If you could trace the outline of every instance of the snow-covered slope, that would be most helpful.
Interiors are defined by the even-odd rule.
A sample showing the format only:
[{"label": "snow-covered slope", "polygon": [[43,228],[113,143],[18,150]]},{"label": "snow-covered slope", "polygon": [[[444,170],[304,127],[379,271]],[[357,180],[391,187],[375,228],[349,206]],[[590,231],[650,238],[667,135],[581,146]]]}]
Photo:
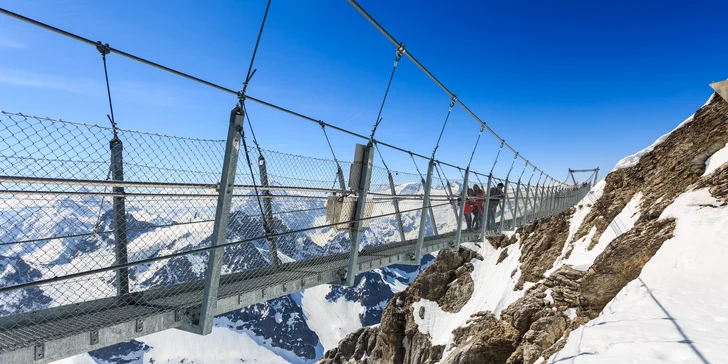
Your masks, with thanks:
[{"label": "snow-covered slope", "polygon": [[598,317],[572,332],[564,348],[550,357],[547,362],[554,363],[563,361],[593,363],[617,363],[630,362],[638,358],[645,362],[728,363],[728,286],[722,283],[728,275],[728,206],[712,196],[706,187],[681,194],[661,215],[660,219],[675,218],[677,223],[672,238],[666,241],[652,259],[646,264],[638,278],[623,288]]},{"label": "snow-covered slope", "polygon": [[381,326],[361,329],[345,338],[337,348],[326,353],[323,364],[356,363],[367,357],[367,363],[535,363],[583,363],[665,362],[714,363],[728,362],[728,289],[721,283],[728,274],[728,134],[728,102],[715,94],[696,113],[641,152],[621,160],[617,167],[572,209],[483,244],[463,244],[464,251],[442,254],[405,290],[397,295],[384,309]]}]

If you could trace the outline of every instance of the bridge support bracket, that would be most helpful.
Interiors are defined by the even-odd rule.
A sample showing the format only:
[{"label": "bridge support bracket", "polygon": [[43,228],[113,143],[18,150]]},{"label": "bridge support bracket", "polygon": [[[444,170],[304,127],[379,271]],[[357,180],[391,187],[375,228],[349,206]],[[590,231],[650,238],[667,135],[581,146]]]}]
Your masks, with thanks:
[{"label": "bridge support bracket", "polygon": [[43,343],[38,343],[34,345],[34,358],[36,361],[41,360],[45,358],[45,344]]},{"label": "bridge support bracket", "polygon": [[[243,129],[244,111],[242,105],[238,104],[231,111],[220,183],[211,244],[213,247],[225,243],[226,239],[237,165]],[[224,249],[212,249],[209,253],[208,263],[205,272],[202,304],[198,318],[198,324],[191,327],[191,331],[203,335],[211,334],[216,309]],[[190,321],[194,323],[195,319]]]},{"label": "bridge support bracket", "polygon": [[99,344],[99,331],[97,330],[92,330],[90,333],[90,345],[94,345]]},{"label": "bridge support bracket", "polygon": [[374,155],[374,145],[370,142],[367,146],[357,144],[354,161],[360,165],[360,171],[357,185],[358,195],[351,235],[351,247],[349,255],[348,268],[346,274],[346,278],[343,283],[347,286],[353,286],[357,274],[358,260],[363,221],[366,214],[366,202],[367,194],[369,189]]},{"label": "bridge support bracket", "polygon": [[[421,212],[417,243],[414,254],[415,255],[410,257],[414,264],[419,265],[422,254],[422,250],[426,229],[428,212],[432,215],[432,208],[430,198],[431,189],[433,174],[435,163],[433,159],[430,159],[428,166],[428,170],[425,182],[423,187],[424,191],[423,202],[423,206]],[[434,234],[438,236],[436,229],[436,224],[433,216],[430,216],[433,223]]]}]

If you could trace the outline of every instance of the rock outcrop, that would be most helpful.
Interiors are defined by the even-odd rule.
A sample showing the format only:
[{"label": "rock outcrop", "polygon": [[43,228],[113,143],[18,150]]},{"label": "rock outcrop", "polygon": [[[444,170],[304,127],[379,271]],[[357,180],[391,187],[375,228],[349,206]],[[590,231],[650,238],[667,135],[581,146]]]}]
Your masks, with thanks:
[{"label": "rock outcrop", "polygon": [[402,363],[421,364],[439,361],[445,348],[441,346],[433,346],[427,336],[419,332],[413,316],[423,314],[414,310],[411,305],[423,298],[438,303],[443,310],[457,312],[470,298],[473,291],[473,281],[470,274],[474,268],[470,262],[474,259],[482,260],[483,257],[469,249],[461,248],[457,251],[440,251],[434,262],[424,269],[405,291],[395,294],[383,311],[380,327],[361,329],[347,336],[338,347],[326,352],[320,363],[327,364],[335,364],[352,362],[363,363]]},{"label": "rock outcrop", "polygon": [[[471,297],[475,286],[489,283],[472,281],[470,260],[479,258],[476,253],[463,248],[458,252],[443,252],[405,291],[398,293],[386,307],[379,327],[362,329],[346,338],[339,347],[328,352],[321,363],[485,363],[532,364],[541,357],[549,357],[563,347],[570,332],[597,316],[625,285],[637,278],[645,265],[673,233],[675,221],[671,219],[659,219],[662,213],[681,193],[694,188],[708,188],[713,196],[728,205],[728,164],[704,177],[706,159],[728,143],[728,102],[716,96],[697,112],[690,120],[667,136],[650,151],[641,156],[635,165],[614,171],[606,177],[606,186],[601,197],[593,203],[573,239],[568,240],[573,209],[524,227],[509,237],[503,236],[488,240],[499,256],[496,264],[500,264],[509,256],[505,248],[516,243],[520,244],[519,268],[510,276],[521,272],[515,290],[521,290],[528,282],[526,293],[495,316],[490,312],[475,312],[465,325],[452,331],[452,341],[446,346],[433,346],[428,336],[420,332],[414,320],[415,314],[424,319],[424,312],[413,312],[413,304],[421,299],[437,302],[444,312],[458,312]],[[568,257],[574,242],[596,228],[588,249],[593,249],[609,225],[639,191],[642,195],[639,217],[631,229],[619,233],[596,258],[585,273],[565,265],[544,277],[561,255]]]}]

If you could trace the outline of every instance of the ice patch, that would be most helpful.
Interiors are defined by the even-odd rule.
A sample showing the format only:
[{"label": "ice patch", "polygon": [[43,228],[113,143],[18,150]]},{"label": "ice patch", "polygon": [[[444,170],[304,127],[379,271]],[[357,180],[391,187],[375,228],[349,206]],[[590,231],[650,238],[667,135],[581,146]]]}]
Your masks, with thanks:
[{"label": "ice patch", "polygon": [[712,173],[723,165],[728,162],[728,143],[724,147],[709,157],[706,161],[706,169],[703,175],[704,177]]}]

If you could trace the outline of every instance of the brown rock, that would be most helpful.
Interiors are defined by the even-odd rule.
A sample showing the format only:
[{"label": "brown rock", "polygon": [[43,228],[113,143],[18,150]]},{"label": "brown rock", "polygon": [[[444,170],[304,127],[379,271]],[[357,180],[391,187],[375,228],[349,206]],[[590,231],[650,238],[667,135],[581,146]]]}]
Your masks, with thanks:
[{"label": "brown rock", "polygon": [[582,302],[588,306],[591,318],[596,317],[606,304],[628,283],[638,277],[643,267],[661,246],[663,242],[671,237],[675,226],[674,220],[648,220],[640,218],[633,228],[610,243],[602,254],[598,256],[592,266],[581,279],[580,290]]},{"label": "brown rock", "polygon": [[503,249],[496,263],[497,264],[501,263],[504,260],[508,257],[508,253],[507,249]]}]

